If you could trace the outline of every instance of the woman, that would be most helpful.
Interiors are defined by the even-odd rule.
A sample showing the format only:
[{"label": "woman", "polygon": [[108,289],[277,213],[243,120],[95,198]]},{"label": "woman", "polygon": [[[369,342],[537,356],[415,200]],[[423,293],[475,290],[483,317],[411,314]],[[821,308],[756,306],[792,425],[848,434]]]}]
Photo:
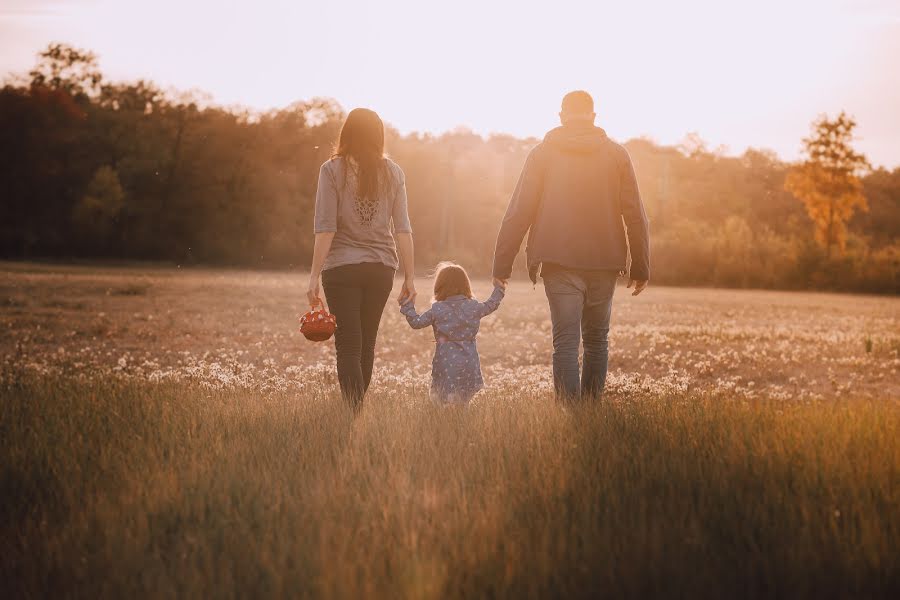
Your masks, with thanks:
[{"label": "woman", "polygon": [[342,394],[354,410],[358,410],[371,380],[376,340],[381,317],[392,287],[396,269],[402,265],[405,279],[398,300],[415,299],[413,239],[407,209],[407,198],[404,173],[399,166],[384,156],[384,126],[378,115],[369,109],[355,109],[349,113],[342,128],[336,152],[320,169],[316,199],[314,252],[307,294],[310,306],[321,305],[319,282],[320,274],[329,310],[338,318],[335,339],[338,377]]}]

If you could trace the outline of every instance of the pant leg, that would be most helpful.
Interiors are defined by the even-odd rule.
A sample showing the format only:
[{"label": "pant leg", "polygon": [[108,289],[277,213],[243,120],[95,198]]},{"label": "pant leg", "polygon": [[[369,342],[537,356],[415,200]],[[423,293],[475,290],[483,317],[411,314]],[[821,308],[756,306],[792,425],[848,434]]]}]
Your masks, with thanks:
[{"label": "pant leg", "polygon": [[545,290],[550,308],[552,326],[553,348],[553,366],[554,386],[558,396],[566,398],[576,398],[579,394],[579,366],[578,361],[582,316],[585,294],[583,279],[571,271],[555,270],[543,277]]},{"label": "pant leg", "polygon": [[385,265],[377,264],[370,264],[365,270],[360,310],[361,322],[361,366],[364,392],[367,391],[372,377],[375,349],[380,322],[393,286],[395,270]]},{"label": "pant leg", "polygon": [[612,302],[617,280],[617,271],[598,271],[587,276],[587,290],[582,323],[582,336],[584,348],[583,369],[581,387],[583,397],[599,397],[604,390],[608,367],[608,339]]},{"label": "pant leg", "polygon": [[323,288],[330,312],[335,315],[337,322],[335,334],[335,346],[338,378],[343,398],[354,408],[358,408],[365,390],[362,366],[362,333],[360,309],[362,300],[362,288],[359,283],[357,265],[348,265],[324,271],[322,276]]}]

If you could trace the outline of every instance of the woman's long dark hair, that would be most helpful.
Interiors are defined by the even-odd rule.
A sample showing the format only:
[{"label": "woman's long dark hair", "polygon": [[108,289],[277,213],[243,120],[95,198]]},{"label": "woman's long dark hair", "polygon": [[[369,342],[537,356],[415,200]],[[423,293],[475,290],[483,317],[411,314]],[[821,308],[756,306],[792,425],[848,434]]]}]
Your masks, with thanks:
[{"label": "woman's long dark hair", "polygon": [[[338,144],[333,156],[353,160],[356,168],[357,182],[357,198],[363,200],[376,201],[388,179],[384,157],[384,124],[376,112],[363,108],[356,108],[349,113],[342,127]],[[344,170],[345,179],[350,164]]]}]

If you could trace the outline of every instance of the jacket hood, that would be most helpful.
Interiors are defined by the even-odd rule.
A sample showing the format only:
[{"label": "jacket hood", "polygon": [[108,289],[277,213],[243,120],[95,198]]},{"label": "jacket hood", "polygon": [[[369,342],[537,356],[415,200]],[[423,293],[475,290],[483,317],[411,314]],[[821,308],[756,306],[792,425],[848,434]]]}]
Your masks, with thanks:
[{"label": "jacket hood", "polygon": [[584,126],[576,126],[568,125],[558,127],[547,133],[544,139],[545,143],[568,153],[592,153],[601,150],[608,140],[607,134],[604,129],[592,125]]}]

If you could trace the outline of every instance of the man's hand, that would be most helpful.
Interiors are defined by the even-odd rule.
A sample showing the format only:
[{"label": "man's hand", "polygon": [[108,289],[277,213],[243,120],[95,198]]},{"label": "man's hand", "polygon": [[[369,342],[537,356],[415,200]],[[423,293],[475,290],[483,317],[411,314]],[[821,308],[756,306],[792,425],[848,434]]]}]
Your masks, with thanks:
[{"label": "man's hand", "polygon": [[632,296],[637,296],[646,288],[648,284],[648,280],[639,280],[629,279],[627,286],[628,289],[634,287],[632,294]]},{"label": "man's hand", "polygon": [[405,279],[398,298],[398,304],[402,305],[408,302],[414,302],[417,295],[417,293],[413,279]]},{"label": "man's hand", "polygon": [[500,287],[505,291],[507,287],[508,283],[508,279],[500,279],[494,276],[493,281],[494,286],[498,286]]}]

